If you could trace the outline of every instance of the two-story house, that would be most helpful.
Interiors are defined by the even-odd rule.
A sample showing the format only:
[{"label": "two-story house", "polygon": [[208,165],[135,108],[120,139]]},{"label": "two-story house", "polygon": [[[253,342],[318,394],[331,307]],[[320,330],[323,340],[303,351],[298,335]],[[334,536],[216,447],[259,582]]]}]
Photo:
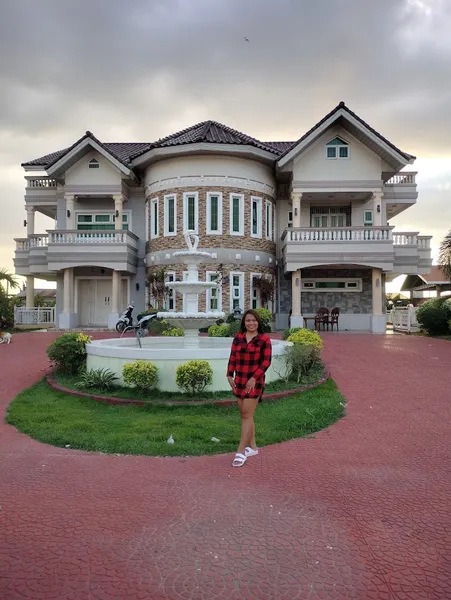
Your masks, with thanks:
[{"label": "two-story house", "polygon": [[[34,277],[57,280],[57,326],[62,329],[93,326],[113,327],[121,310],[132,300],[140,311],[149,301],[147,281],[155,274],[164,272],[167,281],[184,277],[182,265],[174,263],[172,252],[184,248],[183,230],[192,229],[200,235],[200,247],[213,253],[211,264],[202,265],[199,279],[221,280],[220,288],[201,298],[199,309],[212,308],[228,311],[260,306],[263,279],[274,292],[271,304],[278,327],[286,327],[291,309],[293,326],[304,324],[303,316],[315,314],[320,307],[340,308],[340,329],[385,332],[385,282],[397,275],[427,273],[431,266],[430,236],[420,236],[418,232],[394,232],[388,221],[417,201],[415,172],[400,172],[416,159],[381,136],[342,102],[295,142],[264,142],[209,120],[152,143],[102,143],[89,132],[68,148],[25,163],[27,185],[25,198],[27,237],[16,240],[15,272],[27,277],[27,305],[32,306]],[[42,234],[34,231],[34,217],[36,210],[55,219],[55,228]],[[164,305],[169,310],[182,310],[181,298],[168,293]]]}]

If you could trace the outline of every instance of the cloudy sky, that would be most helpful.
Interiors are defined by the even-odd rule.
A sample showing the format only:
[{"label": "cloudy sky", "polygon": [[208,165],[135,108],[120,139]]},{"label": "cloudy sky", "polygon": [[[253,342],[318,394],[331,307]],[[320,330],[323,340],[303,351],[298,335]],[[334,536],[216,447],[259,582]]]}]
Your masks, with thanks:
[{"label": "cloudy sky", "polygon": [[[400,230],[413,230],[434,235],[434,253],[445,233],[451,228],[451,1],[445,0],[218,0],[16,0],[2,3],[0,37],[0,266],[13,270],[14,237],[24,237],[24,174],[20,163],[70,145],[88,129],[103,141],[151,141],[205,119],[214,119],[263,140],[296,140],[341,100],[404,151],[417,155],[419,203],[391,222]],[[51,220],[37,216],[36,232],[52,228]]]}]

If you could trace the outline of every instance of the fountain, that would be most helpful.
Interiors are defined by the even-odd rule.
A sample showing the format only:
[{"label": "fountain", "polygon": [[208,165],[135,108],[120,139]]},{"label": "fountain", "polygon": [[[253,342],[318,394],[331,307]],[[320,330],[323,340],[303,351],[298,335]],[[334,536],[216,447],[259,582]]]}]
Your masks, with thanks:
[{"label": "fountain", "polygon": [[186,230],[183,235],[189,250],[173,252],[173,258],[187,266],[187,276],[185,281],[178,281],[167,283],[167,287],[182,294],[186,310],[182,312],[160,312],[156,316],[166,320],[175,327],[182,327],[185,332],[185,346],[198,347],[200,339],[198,335],[199,328],[204,328],[225,317],[225,313],[217,310],[204,312],[198,312],[198,296],[209,289],[218,288],[218,283],[198,280],[198,266],[212,257],[211,253],[198,250],[199,237],[192,231]]},{"label": "fountain", "polygon": [[[184,299],[185,312],[159,312],[157,316],[166,319],[173,327],[182,327],[185,332],[185,337],[144,337],[138,340],[132,337],[95,340],[86,346],[87,352],[87,369],[106,368],[114,372],[123,386],[122,371],[123,365],[139,359],[151,361],[159,369],[159,388],[163,391],[179,391],[175,382],[177,367],[190,360],[208,360],[213,370],[213,383],[208,389],[212,391],[228,390],[229,386],[226,377],[226,371],[232,338],[214,338],[198,335],[199,329],[206,327],[225,317],[225,313],[218,310],[198,312],[198,296],[218,286],[216,282],[198,281],[198,266],[212,258],[211,253],[198,250],[199,237],[193,232],[187,230],[184,234],[188,249],[179,251],[173,253],[174,262],[183,263],[187,268],[187,277],[185,281],[168,282],[167,287],[181,293]],[[266,382],[278,380],[283,369],[283,356],[285,349],[291,343],[272,339],[273,357],[272,364],[266,374]]]}]

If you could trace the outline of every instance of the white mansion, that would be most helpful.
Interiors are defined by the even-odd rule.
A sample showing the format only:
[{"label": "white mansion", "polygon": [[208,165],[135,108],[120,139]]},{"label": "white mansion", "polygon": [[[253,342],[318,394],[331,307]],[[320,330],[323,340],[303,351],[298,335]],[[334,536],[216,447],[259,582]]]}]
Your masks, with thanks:
[{"label": "white mansion", "polygon": [[[199,310],[216,307],[224,312],[261,306],[263,289],[273,290],[270,302],[278,327],[286,327],[291,309],[293,325],[299,325],[321,307],[340,308],[340,329],[385,332],[385,281],[398,275],[428,273],[431,265],[430,236],[420,236],[418,232],[394,232],[388,221],[417,202],[415,172],[402,170],[416,160],[383,137],[342,102],[295,142],[263,142],[213,121],[206,121],[152,143],[104,143],[88,132],[70,147],[22,164],[27,173],[25,201],[27,236],[16,240],[15,263],[16,273],[27,277],[27,307],[33,307],[34,278],[57,281],[56,321],[59,328],[114,326],[118,315],[131,300],[140,312],[151,299],[146,281],[158,272],[168,281],[184,277],[183,266],[173,262],[172,251],[184,248],[183,230],[194,229],[200,237],[199,248],[213,253],[211,264],[203,265],[199,278],[222,281],[219,289],[200,299]],[[36,210],[56,220],[54,230],[35,232],[34,219]],[[163,301],[168,310],[182,309],[182,299],[166,293]]]}]

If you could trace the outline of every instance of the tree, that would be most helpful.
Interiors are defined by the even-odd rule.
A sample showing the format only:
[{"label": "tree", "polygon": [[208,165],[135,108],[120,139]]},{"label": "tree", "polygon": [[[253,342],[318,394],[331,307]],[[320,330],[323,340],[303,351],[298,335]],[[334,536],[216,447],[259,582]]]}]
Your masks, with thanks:
[{"label": "tree", "polygon": [[451,229],[440,244],[439,254],[439,258],[438,263],[443,273],[448,280],[451,281]]},{"label": "tree", "polygon": [[5,293],[8,288],[15,289],[19,288],[19,284],[13,275],[11,275],[5,268],[0,268],[0,286],[1,290]]}]

